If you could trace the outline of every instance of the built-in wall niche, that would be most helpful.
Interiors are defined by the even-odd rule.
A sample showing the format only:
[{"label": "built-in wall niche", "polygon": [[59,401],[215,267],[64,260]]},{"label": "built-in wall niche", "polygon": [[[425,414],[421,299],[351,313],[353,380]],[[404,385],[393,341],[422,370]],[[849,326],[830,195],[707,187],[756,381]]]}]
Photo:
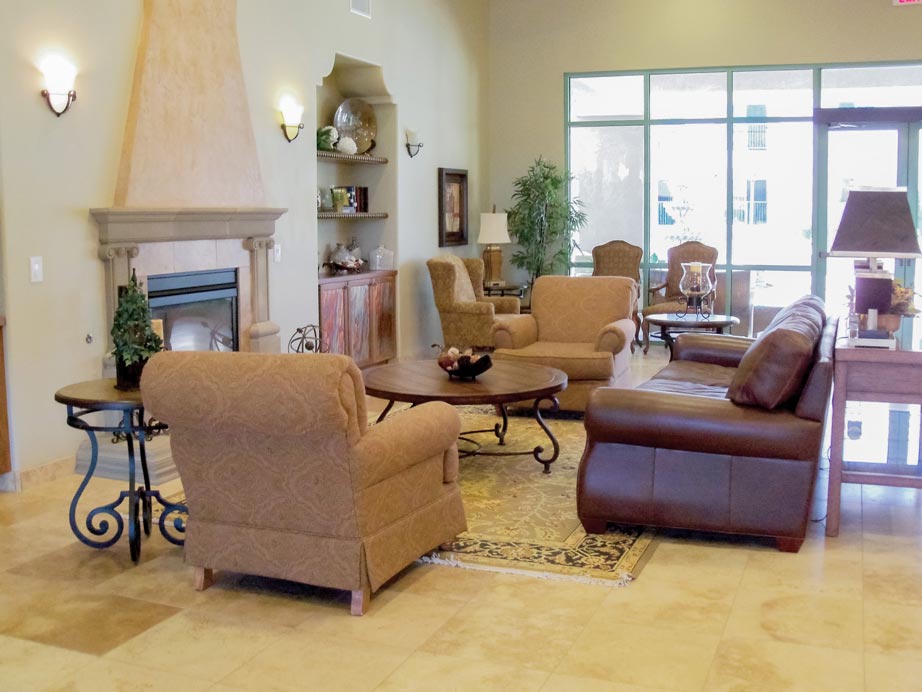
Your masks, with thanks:
[{"label": "built-in wall niche", "polygon": [[397,228],[396,224],[397,184],[396,162],[398,150],[397,108],[386,88],[382,67],[337,54],[332,69],[317,89],[317,127],[332,125],[337,108],[348,98],[361,98],[373,107],[377,124],[374,148],[365,155],[343,156],[320,154],[317,158],[317,186],[322,189],[353,186],[367,188],[367,214],[339,214],[318,210],[317,257],[320,265],[328,260],[331,251],[340,243],[348,247],[355,239],[362,258],[367,261],[375,248],[381,244],[397,253]]}]

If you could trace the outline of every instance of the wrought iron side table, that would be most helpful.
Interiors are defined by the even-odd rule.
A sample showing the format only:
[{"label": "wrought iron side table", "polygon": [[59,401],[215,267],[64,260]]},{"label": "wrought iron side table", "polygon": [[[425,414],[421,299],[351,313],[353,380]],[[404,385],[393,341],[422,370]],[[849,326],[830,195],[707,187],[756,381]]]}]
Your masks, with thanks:
[{"label": "wrought iron side table", "polygon": [[[55,393],[55,401],[67,406],[67,424],[88,434],[91,444],[92,456],[86,473],[71,502],[69,516],[71,529],[81,542],[95,548],[105,548],[117,543],[124,530],[124,517],[116,510],[123,501],[128,500],[128,534],[131,559],[136,563],[140,557],[141,527],[149,537],[152,523],[152,500],[156,500],[164,508],[159,518],[160,533],[170,542],[180,546],[184,544],[186,506],[162,499],[159,491],[151,489],[144,440],[155,430],[164,429],[164,424],[145,425],[143,416],[144,412],[140,390],[122,391],[115,388],[115,378],[109,378],[68,385]],[[115,501],[91,510],[84,521],[89,535],[81,531],[76,518],[77,504],[95,471],[98,460],[98,447],[97,432],[112,433],[126,438],[128,455],[128,489],[121,492]],[[121,414],[121,420],[115,425],[93,424],[84,419],[86,415],[112,410]],[[136,460],[134,448],[135,439],[138,444],[143,480],[141,487],[136,486]],[[109,517],[115,523],[114,533],[110,531]],[[169,516],[176,514],[168,526]]]}]

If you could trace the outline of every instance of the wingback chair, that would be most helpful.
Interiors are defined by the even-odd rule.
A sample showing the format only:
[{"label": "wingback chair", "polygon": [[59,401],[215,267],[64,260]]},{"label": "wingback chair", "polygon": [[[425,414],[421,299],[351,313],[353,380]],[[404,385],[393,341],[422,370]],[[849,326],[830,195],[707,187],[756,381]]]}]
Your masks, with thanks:
[{"label": "wingback chair", "polygon": [[[682,263],[691,262],[707,263],[711,265],[710,276],[713,286],[717,285],[716,268],[718,249],[696,241],[687,241],[669,249],[667,253],[667,274],[663,283],[648,288],[649,301],[647,306],[642,309],[641,314],[645,316],[650,314],[675,312],[683,310],[685,306],[679,285],[683,274]],[[643,331],[644,353],[649,349],[650,323],[643,321]]]},{"label": "wingback chair", "polygon": [[[592,248],[593,267],[592,276],[622,276],[634,279],[639,286],[641,281],[640,268],[643,255],[642,248],[622,240],[613,240]],[[631,316],[635,324],[635,339],[640,335],[640,321],[636,304]],[[632,338],[631,351],[634,351],[634,341]]]},{"label": "wingback chair", "polygon": [[446,254],[427,260],[436,305],[440,316],[445,347],[469,348],[474,347],[489,347],[493,345],[491,331],[494,322],[514,319],[520,314],[520,300],[515,296],[487,297],[483,294],[484,263],[481,258],[462,259],[454,255]]},{"label": "wingback chair", "polygon": [[185,560],[195,568],[195,588],[208,588],[216,568],[352,591],[352,614],[363,614],[373,591],[417,558],[467,529],[458,483],[457,437],[461,423],[456,409],[439,401],[421,405],[368,427],[363,377],[350,357],[332,354],[269,354],[222,352],[161,352],[152,358],[143,371],[141,390],[146,411],[170,426],[172,452],[186,495],[189,512],[185,536]]},{"label": "wingback chair", "polygon": [[564,370],[568,377],[568,387],[558,396],[561,409],[583,411],[592,390],[600,386],[630,387],[630,344],[634,334],[634,324],[631,317],[637,298],[637,284],[633,279],[622,277],[596,277],[540,276],[535,282],[532,291],[531,312],[517,321],[498,323],[492,328],[495,346],[494,359],[536,363]]}]

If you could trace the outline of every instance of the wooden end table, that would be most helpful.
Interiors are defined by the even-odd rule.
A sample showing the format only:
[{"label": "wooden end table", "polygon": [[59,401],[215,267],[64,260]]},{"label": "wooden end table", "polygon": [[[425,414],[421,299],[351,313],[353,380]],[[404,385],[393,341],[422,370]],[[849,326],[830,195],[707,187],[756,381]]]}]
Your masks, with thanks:
[{"label": "wooden end table", "polygon": [[[57,391],[54,399],[67,406],[67,424],[88,434],[90,440],[92,453],[88,469],[71,502],[69,516],[71,529],[79,540],[90,547],[105,548],[117,542],[123,534],[125,521],[117,510],[123,501],[128,500],[128,530],[131,561],[137,562],[140,556],[140,547],[142,522],[145,535],[150,536],[152,521],[152,500],[156,499],[163,509],[159,519],[160,533],[171,543],[182,546],[184,541],[186,506],[166,501],[157,490],[151,490],[145,450],[145,440],[153,431],[165,428],[163,424],[145,425],[143,417],[144,411],[140,390],[119,390],[115,388],[115,378],[110,378],[71,384]],[[77,504],[95,471],[98,460],[98,441],[95,432],[112,433],[126,438],[128,454],[128,489],[121,491],[116,501],[90,510],[85,520],[88,535],[81,530],[76,520]],[[116,425],[92,424],[84,418],[90,414],[111,411],[120,414],[120,420]],[[136,486],[135,439],[138,443],[143,480],[140,488]],[[171,535],[167,526],[169,515],[175,515],[170,526],[178,535]],[[114,521],[115,529],[110,532],[109,520]]]},{"label": "wooden end table", "polygon": [[548,458],[541,458],[545,448],[539,445],[532,450],[510,452],[483,452],[478,449],[467,454],[480,454],[492,456],[507,456],[531,453],[538,462],[544,465],[544,473],[550,473],[550,465],[559,457],[559,444],[542,417],[539,405],[543,400],[551,402],[550,412],[559,411],[559,403],[555,395],[567,387],[567,375],[560,370],[539,365],[494,360],[492,367],[472,380],[452,379],[434,360],[401,362],[372,367],[363,372],[366,394],[390,401],[377,420],[383,420],[397,401],[410,403],[416,405],[432,401],[442,401],[455,406],[481,404],[496,405],[501,412],[502,422],[489,429],[462,432],[462,440],[468,434],[491,431],[503,446],[508,426],[508,417],[505,404],[533,399],[532,415],[552,443],[553,452]]},{"label": "wooden end table", "polygon": [[[672,331],[708,330],[723,334],[725,329],[739,324],[740,320],[734,316],[714,314],[706,318],[694,313],[678,314],[671,312],[669,313],[655,313],[643,316],[644,321],[660,328],[660,336],[671,350],[674,340],[671,335]],[[647,354],[649,347],[648,329],[645,336],[643,352]]]}]

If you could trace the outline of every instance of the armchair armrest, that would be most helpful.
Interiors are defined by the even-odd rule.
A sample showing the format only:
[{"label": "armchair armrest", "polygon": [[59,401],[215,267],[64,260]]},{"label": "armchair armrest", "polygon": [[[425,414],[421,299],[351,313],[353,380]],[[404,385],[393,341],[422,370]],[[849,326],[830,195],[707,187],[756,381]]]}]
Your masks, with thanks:
[{"label": "armchair armrest", "polygon": [[[460,433],[460,416],[455,408],[445,402],[430,402],[396,414],[368,428],[355,448],[358,460],[357,485],[359,489],[371,486],[433,456],[447,452],[453,448]],[[444,478],[450,479],[454,470],[445,468]],[[457,463],[457,453],[448,456],[447,461]]]},{"label": "armchair armrest", "polygon": [[452,303],[448,311],[452,313],[458,313],[474,315],[494,315],[495,309],[492,303],[476,301],[478,302],[460,302]]},{"label": "armchair armrest", "polygon": [[624,318],[603,326],[596,339],[596,350],[616,354],[622,351],[626,345],[630,344],[635,331],[635,324],[631,318]]},{"label": "armchair armrest", "polygon": [[485,296],[482,300],[494,304],[496,314],[520,314],[520,298],[513,296]]},{"label": "armchair armrest", "polygon": [[790,459],[815,460],[822,441],[822,427],[820,422],[799,418],[789,411],[781,409],[768,410],[754,407],[738,406],[730,400],[655,391],[600,388],[592,392],[585,416],[587,444],[614,443],[716,454]]},{"label": "armchair armrest", "polygon": [[707,333],[693,333],[689,332],[678,335],[673,346],[672,355],[672,360],[681,360],[692,361],[730,367],[737,367],[754,339],[738,336]]},{"label": "armchair armrest", "polygon": [[521,349],[537,341],[538,336],[537,323],[533,315],[527,314],[511,320],[494,323],[491,331],[495,348]]},{"label": "armchair armrest", "polygon": [[651,295],[663,289],[667,286],[667,283],[663,283],[658,285],[648,287],[647,291]]}]

